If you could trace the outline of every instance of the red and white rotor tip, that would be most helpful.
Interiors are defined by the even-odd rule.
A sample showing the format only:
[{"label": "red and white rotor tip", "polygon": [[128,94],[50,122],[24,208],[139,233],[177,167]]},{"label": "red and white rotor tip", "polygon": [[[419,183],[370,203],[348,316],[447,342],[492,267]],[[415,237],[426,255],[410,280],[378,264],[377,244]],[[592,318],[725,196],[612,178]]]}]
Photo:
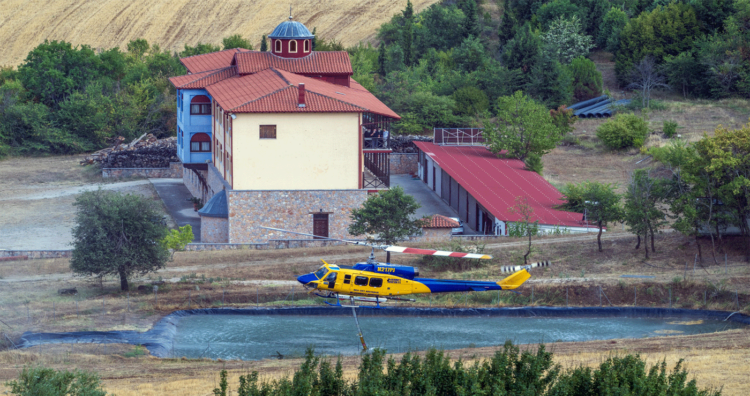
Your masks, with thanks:
[{"label": "red and white rotor tip", "polygon": [[490,255],[471,253],[467,253],[455,252],[413,248],[396,246],[388,246],[384,251],[392,252],[410,254],[431,255],[440,256],[461,258],[478,259],[491,259],[494,258]]}]

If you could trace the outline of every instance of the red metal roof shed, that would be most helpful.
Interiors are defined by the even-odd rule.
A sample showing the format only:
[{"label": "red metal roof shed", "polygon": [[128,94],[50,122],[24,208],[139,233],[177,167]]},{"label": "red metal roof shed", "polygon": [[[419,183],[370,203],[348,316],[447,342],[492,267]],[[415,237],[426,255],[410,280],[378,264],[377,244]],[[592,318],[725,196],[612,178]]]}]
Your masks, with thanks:
[{"label": "red metal roof shed", "polygon": [[527,197],[529,204],[533,209],[532,221],[538,220],[540,225],[552,225],[574,227],[582,227],[581,214],[553,209],[562,203],[562,194],[539,174],[524,169],[524,163],[520,160],[498,158],[483,146],[442,146],[427,142],[414,141],[415,145],[434,161],[484,207],[488,211],[499,220],[515,222],[520,220],[520,216],[508,210],[515,205],[515,198],[519,196]]}]

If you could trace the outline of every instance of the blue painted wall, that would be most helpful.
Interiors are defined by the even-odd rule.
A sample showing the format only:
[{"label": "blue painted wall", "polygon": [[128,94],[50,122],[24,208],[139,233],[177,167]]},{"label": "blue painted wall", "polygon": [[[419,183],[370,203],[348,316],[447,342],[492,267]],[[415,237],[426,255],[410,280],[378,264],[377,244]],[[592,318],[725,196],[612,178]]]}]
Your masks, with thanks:
[{"label": "blue painted wall", "polygon": [[190,103],[193,97],[200,95],[205,95],[210,99],[211,97],[205,89],[182,89],[177,91],[177,153],[182,163],[204,163],[208,160],[211,160],[211,152],[203,152],[199,153],[190,151],[190,141],[194,134],[199,133],[207,133],[209,136],[213,145],[213,140],[211,130],[211,115],[190,115]]}]

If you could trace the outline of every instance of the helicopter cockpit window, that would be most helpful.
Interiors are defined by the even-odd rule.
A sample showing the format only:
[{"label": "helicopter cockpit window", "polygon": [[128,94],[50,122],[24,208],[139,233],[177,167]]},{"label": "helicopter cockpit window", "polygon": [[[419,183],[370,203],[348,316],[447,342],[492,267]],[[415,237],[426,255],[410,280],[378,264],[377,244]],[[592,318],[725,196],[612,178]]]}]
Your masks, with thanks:
[{"label": "helicopter cockpit window", "polygon": [[381,278],[371,278],[369,284],[370,288],[371,287],[377,288],[382,287],[383,281],[383,279]]},{"label": "helicopter cockpit window", "polygon": [[368,277],[361,276],[357,276],[355,279],[355,285],[360,286],[367,286],[368,282]]},{"label": "helicopter cockpit window", "polygon": [[324,265],[323,267],[322,267],[313,274],[319,279],[322,279],[328,270]]}]

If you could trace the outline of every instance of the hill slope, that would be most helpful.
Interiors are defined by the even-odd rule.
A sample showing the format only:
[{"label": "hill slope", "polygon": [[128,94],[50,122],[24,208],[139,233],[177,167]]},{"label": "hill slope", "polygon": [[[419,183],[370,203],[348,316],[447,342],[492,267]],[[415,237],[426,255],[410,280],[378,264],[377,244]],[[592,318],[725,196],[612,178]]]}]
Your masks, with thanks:
[{"label": "hill slope", "polygon": [[[130,40],[143,37],[151,44],[157,44],[172,51],[182,50],[184,44],[194,45],[198,42],[220,44],[222,38],[235,34],[250,38],[253,45],[257,47],[263,34],[269,34],[276,25],[288,18],[290,4],[294,7],[293,16],[311,30],[316,26],[319,37],[341,41],[346,46],[373,39],[379,26],[405,7],[407,1],[377,0],[354,1],[350,0],[297,0],[293,2],[281,2],[270,0],[224,0],[218,1],[191,0],[0,0],[0,42],[4,43],[0,55],[0,65],[17,65],[23,61],[30,50],[46,39],[70,41],[74,44],[87,44],[95,48],[125,47]],[[421,10],[437,0],[413,0],[415,11]]]}]

